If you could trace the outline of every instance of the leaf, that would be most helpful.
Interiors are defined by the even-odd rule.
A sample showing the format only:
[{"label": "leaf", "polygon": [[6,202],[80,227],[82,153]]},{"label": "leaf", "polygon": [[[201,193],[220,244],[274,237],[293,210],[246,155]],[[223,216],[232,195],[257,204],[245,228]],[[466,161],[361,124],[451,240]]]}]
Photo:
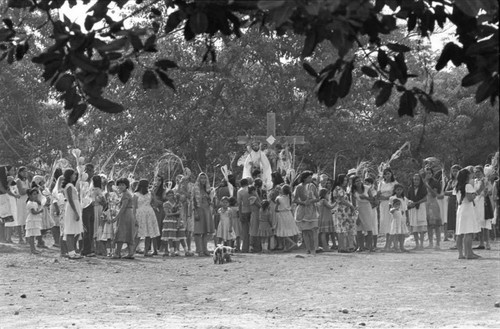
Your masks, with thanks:
[{"label": "leaf", "polygon": [[88,31],[90,31],[95,23],[99,20],[93,16],[86,16],[84,23],[84,28]]},{"label": "leaf", "polygon": [[127,36],[135,51],[139,51],[144,48],[141,40],[138,35],[133,32],[129,31],[128,35]]},{"label": "leaf", "polygon": [[23,60],[22,59],[28,50],[29,48],[29,44],[26,42],[19,44],[16,47],[16,51],[15,56],[17,61]]},{"label": "leaf", "polygon": [[147,90],[148,89],[157,89],[158,87],[158,81],[156,77],[156,76],[152,70],[146,70],[143,75],[142,80],[143,88]]},{"label": "leaf", "polygon": [[285,4],[285,0],[260,0],[257,4],[258,9],[265,11],[268,10],[272,10],[280,7],[284,5]]},{"label": "leaf", "polygon": [[43,72],[42,76],[44,79],[46,81],[50,80],[56,73],[60,67],[62,63],[62,61],[58,60],[56,60],[45,64],[44,74]]},{"label": "leaf", "polygon": [[5,18],[4,20],[3,18],[3,22],[7,27],[8,29],[12,30],[13,28],[13,24],[11,19],[9,18]]},{"label": "leaf", "polygon": [[362,73],[370,77],[374,78],[378,77],[378,75],[377,71],[372,68],[368,66],[362,66],[361,69]]},{"label": "leaf", "polygon": [[12,64],[14,61],[15,48],[13,47],[9,49],[7,56],[7,62],[8,64]]},{"label": "leaf", "polygon": [[189,21],[188,19],[188,23],[184,25],[184,37],[186,41],[189,41],[195,38],[196,35],[193,32],[190,27]]},{"label": "leaf", "polygon": [[168,87],[175,91],[176,90],[175,87],[173,80],[169,78],[167,74],[158,69],[155,70],[155,71],[158,75],[164,84]]},{"label": "leaf", "polygon": [[131,59],[127,59],[127,60],[120,64],[119,67],[118,76],[120,81],[124,84],[128,81],[134,68],[134,64]]},{"label": "leaf", "polygon": [[380,49],[378,50],[377,59],[378,63],[381,69],[383,69],[387,66],[389,59],[386,52],[384,50]]},{"label": "leaf", "polygon": [[303,62],[302,65],[304,69],[305,69],[307,73],[316,78],[319,76],[318,74],[310,64],[306,62]]},{"label": "leaf", "polygon": [[304,43],[304,45],[301,56],[302,57],[304,58],[309,56],[313,53],[317,43],[316,36],[316,31],[314,30],[310,30],[307,34]]},{"label": "leaf", "polygon": [[72,53],[70,56],[71,62],[78,67],[84,71],[95,73],[98,73],[100,70],[96,67],[94,65],[90,60],[82,54],[76,53]]},{"label": "leaf", "polygon": [[464,87],[469,87],[478,83],[482,81],[488,77],[488,74],[481,70],[477,70],[471,72],[465,76],[462,80],[461,85]]},{"label": "leaf", "polygon": [[351,60],[345,67],[339,80],[337,94],[339,98],[343,98],[347,96],[350,90],[352,83],[352,77],[353,63]]},{"label": "leaf", "polygon": [[93,106],[100,110],[101,111],[108,113],[119,113],[124,111],[124,107],[121,105],[117,103],[111,101],[104,98],[92,97],[90,97],[87,101]]},{"label": "leaf", "polygon": [[495,84],[495,79],[491,78],[490,79],[483,81],[478,87],[476,91],[475,99],[477,104],[481,103],[483,101],[489,97],[494,93],[496,88],[498,88],[498,79]]},{"label": "leaf", "polygon": [[4,28],[0,28],[0,42],[3,42],[8,41],[13,37],[15,36],[15,32],[9,29]]},{"label": "leaf", "polygon": [[70,88],[72,87],[74,80],[75,80],[73,76],[69,74],[64,74],[63,76],[58,79],[54,86],[59,92],[65,92]]},{"label": "leaf", "polygon": [[209,24],[207,16],[204,12],[198,11],[196,13],[189,18],[189,24],[191,31],[195,34],[201,34],[207,31],[207,29]]},{"label": "leaf", "polygon": [[154,34],[147,39],[144,45],[144,50],[147,52],[157,52],[156,45],[156,35]]},{"label": "leaf", "polygon": [[395,43],[388,43],[386,46],[391,50],[395,52],[407,52],[411,51],[411,48],[407,46],[401,44]]},{"label": "leaf", "polygon": [[414,110],[417,104],[417,100],[414,95],[411,91],[405,91],[401,96],[398,111],[399,116],[402,116],[407,115],[411,117],[415,116],[414,115]]},{"label": "leaf", "polygon": [[67,119],[67,122],[69,126],[71,126],[75,124],[85,113],[87,108],[87,104],[83,103],[82,103],[75,105],[72,109]]},{"label": "leaf", "polygon": [[437,100],[434,102],[435,106],[435,112],[440,113],[442,113],[448,115],[449,112],[447,107],[442,101],[438,100]]},{"label": "leaf", "polygon": [[155,66],[165,71],[166,71],[171,68],[176,68],[178,67],[176,63],[174,61],[166,59],[161,59],[163,60],[157,60],[159,61],[155,62]]},{"label": "leaf", "polygon": [[166,23],[165,32],[167,34],[171,32],[175,29],[176,29],[178,25],[182,22],[183,18],[182,17],[182,13],[179,11],[175,11],[169,15]]},{"label": "leaf", "polygon": [[378,107],[382,106],[384,104],[389,100],[392,93],[392,89],[393,85],[389,83],[379,80],[380,82],[380,91],[377,96],[375,101],[375,105]]}]

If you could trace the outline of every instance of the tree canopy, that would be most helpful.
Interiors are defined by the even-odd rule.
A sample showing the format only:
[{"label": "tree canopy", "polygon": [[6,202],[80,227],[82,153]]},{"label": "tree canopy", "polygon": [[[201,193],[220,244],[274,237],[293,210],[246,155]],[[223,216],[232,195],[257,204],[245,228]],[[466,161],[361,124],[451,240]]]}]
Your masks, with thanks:
[{"label": "tree canopy", "polygon": [[[385,37],[405,29],[409,32],[415,31],[416,39],[429,38],[435,30],[449,24],[455,27],[456,39],[447,43],[434,61],[436,70],[443,70],[450,61],[456,66],[465,65],[461,85],[465,87],[478,86],[475,92],[475,102],[480,103],[488,99],[493,106],[498,96],[498,3],[494,0],[375,0],[148,0],[102,0],[94,2],[83,0],[85,4],[91,3],[82,26],[72,21],[61,12],[63,6],[75,7],[77,0],[9,0],[2,13],[3,25],[0,29],[0,58],[10,63],[23,60],[26,54],[33,54],[32,61],[43,68],[42,79],[49,83],[68,112],[68,124],[73,125],[86,113],[89,105],[104,112],[117,113],[124,111],[123,102],[109,99],[108,95],[115,76],[123,84],[129,83],[132,76],[140,80],[144,89],[157,89],[161,83],[176,91],[175,71],[180,69],[178,61],[158,51],[172,46],[172,35],[191,43],[204,43],[204,50],[199,55],[203,62],[218,62],[219,42],[228,38],[239,38],[255,26],[261,35],[285,38],[294,35],[303,36],[300,55],[295,55],[302,63],[304,70],[313,77],[314,93],[321,104],[331,107],[351,92],[354,78],[353,70],[359,66],[363,74],[373,80],[372,88],[378,92],[374,103],[380,107],[388,101],[392,93],[397,92],[399,98],[398,115],[414,116],[418,102],[429,112],[448,113],[447,103],[435,96],[435,83],[429,83],[425,89],[411,84],[416,75],[408,66],[408,55],[414,45],[391,41]],[[322,52],[330,60],[317,69],[312,63],[318,52],[318,47],[326,43],[332,45],[330,53]],[[32,44],[39,29],[50,30],[50,39],[42,45]],[[29,16],[35,16],[38,24],[27,25]]]}]

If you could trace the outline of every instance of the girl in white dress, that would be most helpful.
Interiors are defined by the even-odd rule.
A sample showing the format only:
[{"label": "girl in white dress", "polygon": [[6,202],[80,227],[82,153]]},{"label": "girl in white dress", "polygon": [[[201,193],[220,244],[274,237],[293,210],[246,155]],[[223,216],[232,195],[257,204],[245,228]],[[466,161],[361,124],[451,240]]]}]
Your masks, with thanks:
[{"label": "girl in white dress", "polygon": [[35,237],[41,236],[42,224],[42,214],[44,211],[39,198],[39,193],[38,189],[34,188],[28,190],[27,193],[29,200],[26,206],[27,211],[26,228],[26,238],[29,242],[30,248],[32,254],[39,254],[40,252],[36,250],[35,245]]},{"label": "girl in white dress", "polygon": [[[276,214],[276,221],[274,229],[276,237],[284,239],[283,243],[284,251],[288,251],[297,246],[297,244],[290,238],[292,237],[301,234],[295,222],[294,217],[292,213],[291,200],[291,190],[290,186],[285,184],[281,187],[280,194],[276,199],[276,206],[275,210]],[[290,246],[286,247],[287,240],[290,244]]]},{"label": "girl in white dress", "polygon": [[83,257],[75,252],[75,244],[76,246],[75,236],[79,235],[83,233],[82,212],[77,191],[75,185],[77,181],[78,175],[73,169],[66,169],[64,173],[64,177],[62,185],[66,199],[65,209],[63,223],[64,221],[64,235],[66,239],[66,244],[68,251],[68,258],[73,259],[78,259]]},{"label": "girl in white dress", "polygon": [[456,191],[458,204],[457,215],[457,225],[456,229],[457,241],[457,247],[459,254],[459,259],[475,259],[480,257],[472,252],[472,240],[473,234],[479,232],[480,230],[476,216],[474,201],[476,197],[476,192],[473,186],[469,182],[471,173],[467,169],[463,169],[458,172]]},{"label": "girl in white dress", "polygon": [[[391,208],[396,210],[391,211],[393,218],[391,225],[391,229],[390,234],[391,238],[394,243],[394,248],[395,250],[399,241],[399,250],[403,252],[407,251],[404,247],[404,242],[407,232],[408,234],[407,223],[407,213],[408,199],[404,195],[404,187],[398,183],[394,187],[394,194],[389,201]],[[396,204],[396,200],[400,204],[397,208]]]},{"label": "girl in white dress", "polygon": [[[138,225],[138,238],[145,239],[145,244],[144,257],[149,257],[156,253],[158,249],[156,237],[160,236],[160,233],[155,213],[151,204],[152,202],[152,196],[148,189],[149,184],[148,180],[141,179],[135,192],[135,196],[137,199],[136,217]],[[150,253],[151,245],[153,243],[153,253]]]},{"label": "girl in white dress", "polygon": [[397,183],[397,182],[391,169],[387,168],[383,170],[383,179],[379,182],[377,192],[377,196],[380,201],[379,208],[380,213],[379,218],[379,234],[386,236],[386,242],[383,250],[387,251],[390,247],[390,235],[392,216],[390,210],[389,198],[393,195],[394,187]]}]

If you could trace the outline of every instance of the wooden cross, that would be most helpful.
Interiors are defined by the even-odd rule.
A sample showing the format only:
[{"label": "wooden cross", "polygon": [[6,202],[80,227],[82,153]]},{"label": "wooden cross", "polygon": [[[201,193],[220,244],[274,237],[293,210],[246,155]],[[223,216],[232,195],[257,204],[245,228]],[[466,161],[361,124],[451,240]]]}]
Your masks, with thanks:
[{"label": "wooden cross", "polygon": [[242,144],[246,145],[254,141],[261,143],[266,143],[270,149],[275,150],[275,146],[278,144],[284,145],[287,144],[296,144],[300,145],[305,144],[304,136],[276,136],[276,118],[274,112],[267,112],[267,129],[266,136],[238,136],[238,144]]}]

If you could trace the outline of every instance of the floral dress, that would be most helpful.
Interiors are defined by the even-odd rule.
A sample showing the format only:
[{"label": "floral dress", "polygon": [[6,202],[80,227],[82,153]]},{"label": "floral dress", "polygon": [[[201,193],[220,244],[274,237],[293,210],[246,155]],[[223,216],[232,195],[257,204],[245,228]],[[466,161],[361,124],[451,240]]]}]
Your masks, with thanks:
[{"label": "floral dress", "polygon": [[355,221],[356,215],[348,205],[341,202],[348,201],[348,196],[346,191],[342,187],[338,186],[332,191],[332,199],[334,200],[335,204],[334,210],[335,212],[337,227],[335,228],[338,233],[356,234],[356,228]]}]

